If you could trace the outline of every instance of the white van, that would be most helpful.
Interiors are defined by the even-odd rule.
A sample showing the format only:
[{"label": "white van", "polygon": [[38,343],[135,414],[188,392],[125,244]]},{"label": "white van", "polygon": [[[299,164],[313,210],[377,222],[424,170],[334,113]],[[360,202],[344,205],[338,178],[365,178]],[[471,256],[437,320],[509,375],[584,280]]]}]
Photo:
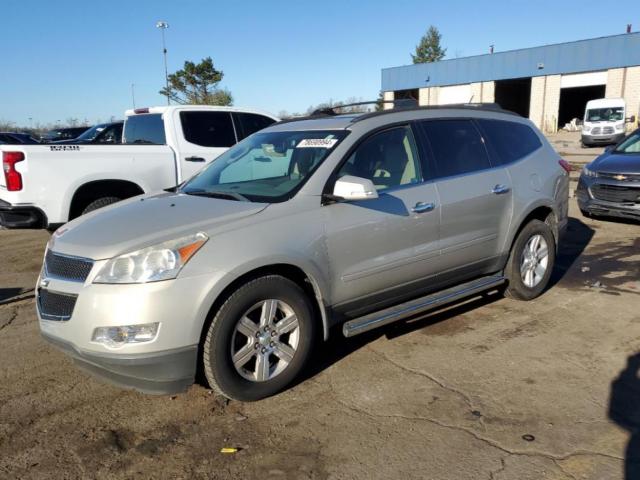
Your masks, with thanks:
[{"label": "white van", "polygon": [[626,108],[624,99],[618,98],[605,98],[588,101],[586,105],[581,138],[583,146],[615,144],[619,142],[625,135],[625,118]]}]

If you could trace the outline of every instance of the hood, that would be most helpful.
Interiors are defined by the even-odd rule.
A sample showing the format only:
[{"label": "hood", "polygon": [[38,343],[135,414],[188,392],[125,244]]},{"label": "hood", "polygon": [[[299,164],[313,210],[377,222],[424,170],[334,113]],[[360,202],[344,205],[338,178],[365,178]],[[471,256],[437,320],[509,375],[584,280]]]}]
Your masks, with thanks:
[{"label": "hood", "polygon": [[606,152],[593,161],[589,168],[595,171],[598,171],[614,173],[631,173],[640,174],[640,154],[619,154]]},{"label": "hood", "polygon": [[115,256],[169,240],[203,231],[209,235],[223,225],[228,226],[230,222],[255,214],[265,209],[268,204],[246,202],[171,193],[162,193],[154,195],[133,198],[82,216],[63,226],[54,233],[49,245],[52,250],[64,254],[90,258],[97,260],[111,258]]}]

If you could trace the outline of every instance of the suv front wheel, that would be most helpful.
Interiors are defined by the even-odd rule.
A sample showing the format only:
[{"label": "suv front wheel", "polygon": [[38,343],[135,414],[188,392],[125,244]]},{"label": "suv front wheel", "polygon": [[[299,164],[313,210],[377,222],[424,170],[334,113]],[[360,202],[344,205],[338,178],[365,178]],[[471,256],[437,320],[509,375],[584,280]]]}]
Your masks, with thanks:
[{"label": "suv front wheel", "polygon": [[270,275],[250,281],[231,294],[215,315],[208,329],[203,347],[204,372],[209,385],[217,392],[229,398],[244,401],[254,401],[270,396],[284,389],[300,373],[311,353],[316,328],[313,318],[313,310],[306,294],[297,284],[282,276]]},{"label": "suv front wheel", "polygon": [[506,268],[505,273],[508,283],[505,293],[506,296],[520,300],[530,300],[535,298],[543,292],[549,282],[555,262],[556,253],[555,248],[555,240],[551,228],[544,222],[537,220],[532,220],[522,229],[514,242]]}]

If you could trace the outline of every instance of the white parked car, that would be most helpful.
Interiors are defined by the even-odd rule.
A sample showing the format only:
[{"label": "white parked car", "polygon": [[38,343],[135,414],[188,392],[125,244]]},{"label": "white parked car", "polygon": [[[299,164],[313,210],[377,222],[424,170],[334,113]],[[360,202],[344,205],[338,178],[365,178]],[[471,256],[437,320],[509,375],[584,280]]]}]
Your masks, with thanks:
[{"label": "white parked car", "polygon": [[4,175],[0,173],[0,225],[9,228],[54,228],[85,213],[129,197],[175,186],[190,178],[204,166],[239,141],[277,121],[276,117],[264,112],[239,108],[207,106],[164,106],[131,110],[126,111],[122,145],[0,145]]}]

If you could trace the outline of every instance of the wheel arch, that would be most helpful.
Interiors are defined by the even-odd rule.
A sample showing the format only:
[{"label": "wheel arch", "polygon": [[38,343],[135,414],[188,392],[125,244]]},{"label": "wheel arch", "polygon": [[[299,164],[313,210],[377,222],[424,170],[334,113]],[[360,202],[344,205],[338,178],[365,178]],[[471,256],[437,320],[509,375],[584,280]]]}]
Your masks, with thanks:
[{"label": "wheel arch", "polygon": [[70,200],[68,212],[68,220],[71,220],[81,215],[82,211],[87,204],[103,196],[117,196],[124,199],[145,193],[144,189],[136,183],[128,180],[118,179],[101,179],[85,182],[76,188]]},{"label": "wheel arch", "polygon": [[226,274],[221,281],[223,287],[214,296],[201,329],[200,344],[206,334],[206,331],[217,311],[232,292],[247,282],[260,277],[270,275],[279,275],[291,280],[303,289],[309,297],[316,316],[321,322],[323,337],[326,341],[329,333],[329,324],[328,312],[324,302],[324,288],[318,279],[320,275],[310,272],[311,268],[303,266],[289,259],[266,264],[248,266]]},{"label": "wheel arch", "polygon": [[524,227],[532,220],[539,220],[549,225],[552,231],[557,249],[559,240],[558,223],[558,218],[555,210],[553,204],[544,202],[536,202],[525,209],[523,215],[513,224],[518,226],[513,229],[508,241],[509,251],[510,252],[516,239]]}]

